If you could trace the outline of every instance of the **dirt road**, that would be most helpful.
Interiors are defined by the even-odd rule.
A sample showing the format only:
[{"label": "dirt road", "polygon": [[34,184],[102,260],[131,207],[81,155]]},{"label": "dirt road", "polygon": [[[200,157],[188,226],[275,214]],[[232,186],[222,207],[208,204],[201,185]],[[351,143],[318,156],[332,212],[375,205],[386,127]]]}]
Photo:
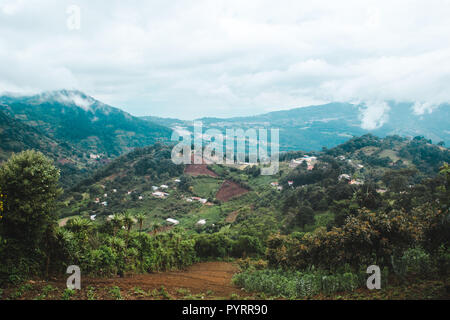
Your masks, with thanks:
[{"label": "dirt road", "polygon": [[236,271],[236,267],[230,263],[224,262],[206,262],[196,264],[183,271],[175,271],[151,274],[135,275],[128,276],[124,278],[94,279],[86,279],[83,286],[104,287],[110,287],[117,286],[124,292],[130,292],[137,287],[146,292],[155,289],[159,289],[163,286],[172,296],[179,296],[179,289],[187,290],[192,294],[199,294],[209,292],[218,297],[228,297],[232,294],[242,294],[241,290],[231,284],[231,278]]}]

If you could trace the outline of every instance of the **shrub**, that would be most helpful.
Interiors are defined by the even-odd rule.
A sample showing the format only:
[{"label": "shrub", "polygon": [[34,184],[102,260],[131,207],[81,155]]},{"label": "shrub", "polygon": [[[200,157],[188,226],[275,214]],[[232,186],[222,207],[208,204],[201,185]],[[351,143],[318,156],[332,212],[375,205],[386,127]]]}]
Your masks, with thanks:
[{"label": "shrub", "polygon": [[367,275],[364,273],[357,274],[348,272],[342,273],[330,274],[324,271],[306,272],[298,272],[277,270],[273,269],[255,270],[251,268],[243,272],[236,274],[233,278],[233,283],[251,292],[260,292],[274,296],[282,296],[288,298],[294,298],[311,297],[321,293],[326,294],[330,294],[341,291],[352,291],[364,285]]},{"label": "shrub", "polygon": [[410,272],[418,274],[426,275],[430,275],[434,268],[432,261],[429,254],[424,251],[423,249],[418,247],[419,248],[411,248],[406,250],[400,259],[399,268],[400,266],[400,273],[404,275],[405,274]]}]

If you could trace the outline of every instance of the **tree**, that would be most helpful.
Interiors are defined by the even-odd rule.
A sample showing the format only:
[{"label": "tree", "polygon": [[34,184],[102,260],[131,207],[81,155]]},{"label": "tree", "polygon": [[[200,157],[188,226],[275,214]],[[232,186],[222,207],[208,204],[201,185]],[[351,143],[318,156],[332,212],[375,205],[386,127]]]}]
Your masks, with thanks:
[{"label": "tree", "polygon": [[314,222],[314,212],[312,208],[308,206],[303,206],[301,207],[300,207],[296,216],[296,220],[298,225],[302,227],[303,227],[307,224],[313,224]]},{"label": "tree", "polygon": [[46,157],[41,153],[33,150],[29,150],[17,154],[13,154],[9,160],[0,168],[0,184],[2,191],[6,196],[7,201],[4,205],[5,212],[0,224],[0,234],[6,239],[12,240],[24,248],[35,248],[44,237],[47,228],[55,226],[57,219],[55,210],[56,198],[63,192],[58,184],[59,176],[59,170],[53,165],[51,160]]},{"label": "tree", "polygon": [[111,219],[111,223],[113,227],[113,236],[116,236],[116,234],[120,228],[124,225],[123,217],[121,215],[117,214],[114,214]]},{"label": "tree", "polygon": [[89,232],[93,226],[92,222],[89,220],[84,218],[78,217],[74,217],[67,222],[66,227],[69,231],[73,232],[76,236],[83,243],[81,244],[86,244],[89,238]]},{"label": "tree", "polygon": [[136,223],[136,219],[128,212],[127,212],[122,215],[124,225],[127,230],[126,244],[127,248],[128,246],[129,235],[133,225]]},{"label": "tree", "polygon": [[193,186],[193,180],[191,176],[186,175],[182,175],[180,179],[180,181],[179,186],[180,190],[186,191],[190,191],[191,189],[189,188]]},{"label": "tree", "polygon": [[138,213],[135,217],[139,225],[139,233],[141,233],[143,227],[143,223],[145,218],[145,215],[142,213]]}]

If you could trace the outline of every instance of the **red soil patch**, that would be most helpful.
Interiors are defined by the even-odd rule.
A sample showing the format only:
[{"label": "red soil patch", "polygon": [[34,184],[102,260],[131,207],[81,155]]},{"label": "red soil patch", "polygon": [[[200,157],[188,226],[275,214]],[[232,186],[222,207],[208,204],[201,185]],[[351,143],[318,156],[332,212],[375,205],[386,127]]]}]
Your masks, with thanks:
[{"label": "red soil patch", "polygon": [[225,202],[230,200],[232,198],[245,194],[249,191],[236,183],[228,180],[224,182],[219,190],[216,195],[216,199],[220,200]]},{"label": "red soil patch", "polygon": [[205,293],[208,291],[212,291],[216,297],[228,297],[232,294],[243,294],[240,290],[231,284],[232,275],[237,272],[237,268],[230,263],[220,262],[206,262],[193,265],[184,271],[176,271],[160,273],[128,276],[124,278],[100,279],[85,279],[85,286],[106,287],[118,286],[122,292],[132,291],[136,286],[147,292],[153,289],[159,289],[162,285],[172,295],[177,296],[176,291],[181,288],[187,289],[193,294]]},{"label": "red soil patch", "polygon": [[225,220],[227,223],[231,223],[235,222],[236,219],[239,213],[239,210],[237,210],[235,211],[230,213]]},{"label": "red soil patch", "polygon": [[194,155],[191,155],[191,164],[186,165],[186,167],[184,171],[185,174],[188,174],[193,176],[197,176],[204,175],[214,177],[218,177],[218,175],[214,172],[208,169],[207,165],[203,159],[201,159],[202,164],[193,164],[195,163],[195,159]]},{"label": "red soil patch", "polygon": [[207,166],[208,165],[200,164],[191,164],[186,166],[184,173],[187,174],[194,176],[198,176],[203,175],[214,177],[218,177],[218,175],[214,172],[208,169]]}]

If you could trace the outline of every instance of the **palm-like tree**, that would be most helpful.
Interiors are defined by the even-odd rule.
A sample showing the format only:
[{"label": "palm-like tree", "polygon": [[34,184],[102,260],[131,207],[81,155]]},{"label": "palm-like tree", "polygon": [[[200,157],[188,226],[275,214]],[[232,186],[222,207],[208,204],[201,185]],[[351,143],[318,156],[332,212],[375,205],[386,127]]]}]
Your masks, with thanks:
[{"label": "palm-like tree", "polygon": [[136,223],[136,219],[128,212],[127,212],[122,215],[124,225],[127,230],[126,246],[128,247],[129,234],[133,225]]},{"label": "palm-like tree", "polygon": [[141,233],[143,227],[143,223],[145,218],[145,215],[142,213],[138,213],[135,217],[139,225],[139,233]]},{"label": "palm-like tree", "polygon": [[124,221],[122,216],[118,214],[114,214],[111,219],[111,222],[113,226],[113,231],[115,237],[117,232],[124,224]]},{"label": "palm-like tree", "polygon": [[128,234],[129,233],[132,227],[136,222],[136,219],[128,212],[127,212],[122,215],[124,225],[127,230]]},{"label": "palm-like tree", "polygon": [[73,232],[74,236],[80,241],[82,250],[86,250],[89,239],[89,234],[90,234],[93,227],[93,223],[89,220],[84,218],[78,217],[76,217],[71,219],[67,222],[66,227],[69,231]]}]

